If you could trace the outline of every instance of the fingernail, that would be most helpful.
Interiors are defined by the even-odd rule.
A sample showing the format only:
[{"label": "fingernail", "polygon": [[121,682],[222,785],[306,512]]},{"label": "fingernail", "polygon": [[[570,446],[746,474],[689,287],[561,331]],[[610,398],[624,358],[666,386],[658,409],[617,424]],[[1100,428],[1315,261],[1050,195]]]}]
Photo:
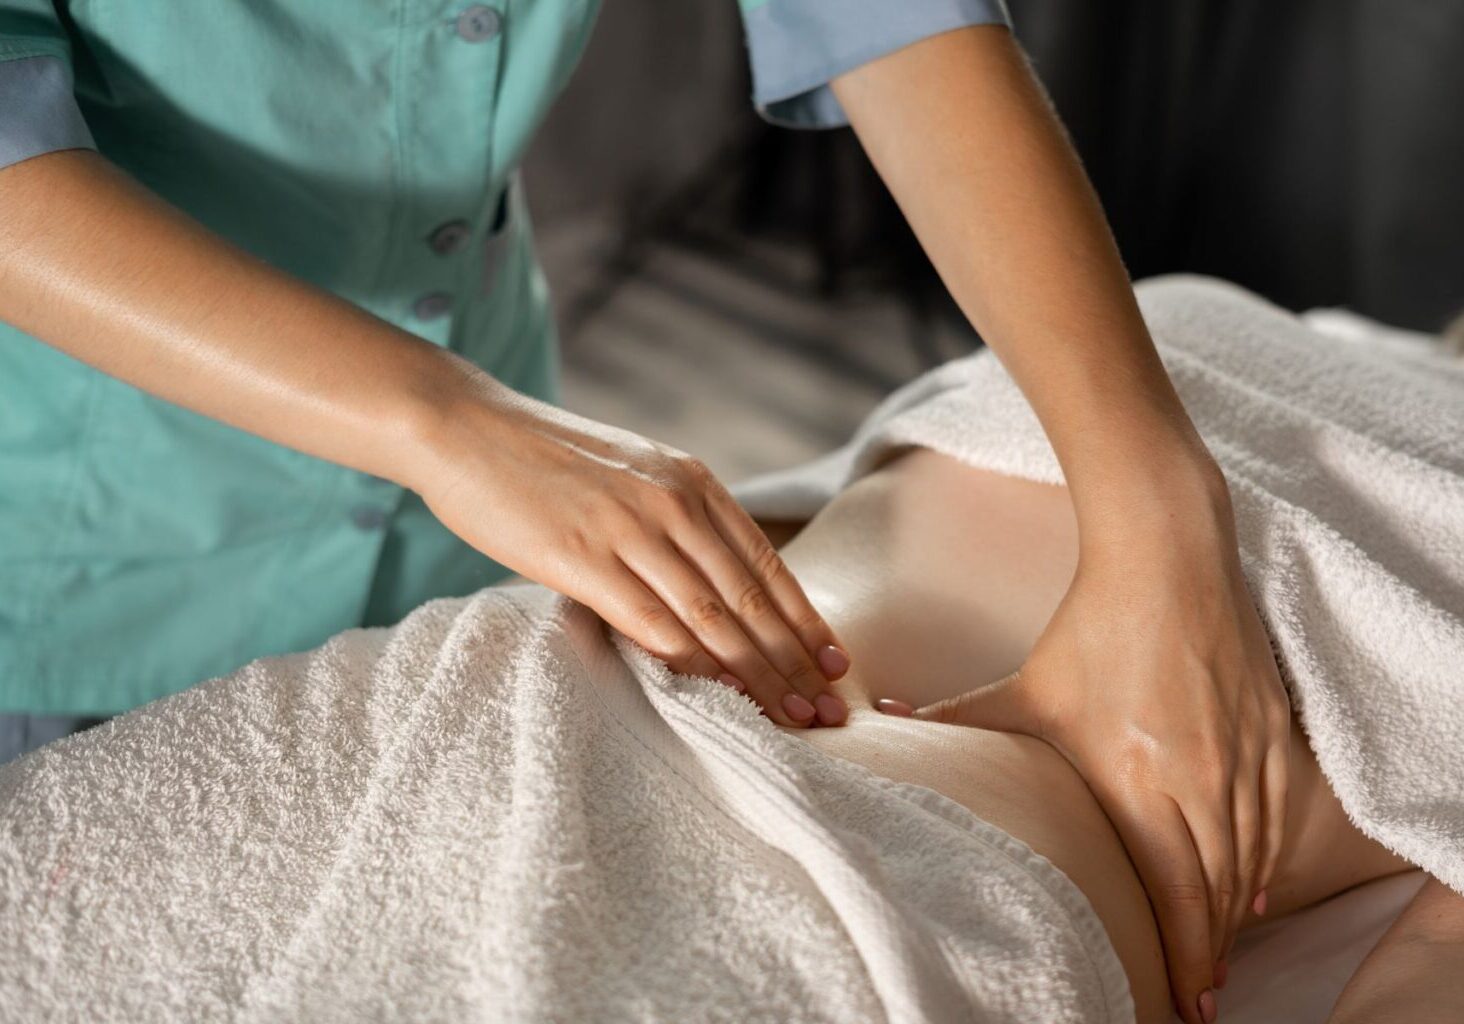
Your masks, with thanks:
[{"label": "fingernail", "polygon": [[740,694],[746,694],[746,686],[742,681],[731,675],[723,673],[719,678],[719,681]]},{"label": "fingernail", "polygon": [[1213,985],[1215,989],[1223,989],[1228,979],[1228,963],[1225,958],[1221,958],[1215,965],[1213,976]]},{"label": "fingernail", "polygon": [[876,709],[884,714],[900,717],[912,717],[914,713],[913,707],[906,702],[890,699],[879,699],[876,703]]},{"label": "fingernail", "polygon": [[787,693],[782,699],[782,705],[787,715],[795,721],[802,723],[814,718],[816,710],[812,704],[800,695],[793,693]]},{"label": "fingernail", "polygon": [[1264,916],[1267,908],[1267,892],[1263,888],[1255,897],[1252,903],[1252,909],[1257,916]]},{"label": "fingernail", "polygon": [[1218,1015],[1218,1010],[1216,1000],[1212,990],[1207,989],[1198,996],[1197,1006],[1205,1024],[1212,1024]]},{"label": "fingernail", "polygon": [[842,724],[847,716],[847,707],[843,700],[830,693],[821,693],[815,697],[813,704],[816,709],[818,722],[822,725],[831,726]]},{"label": "fingernail", "polygon": [[850,665],[850,659],[846,652],[833,645],[826,645],[819,649],[816,656],[819,666],[826,678],[831,681],[842,677],[847,671]]}]

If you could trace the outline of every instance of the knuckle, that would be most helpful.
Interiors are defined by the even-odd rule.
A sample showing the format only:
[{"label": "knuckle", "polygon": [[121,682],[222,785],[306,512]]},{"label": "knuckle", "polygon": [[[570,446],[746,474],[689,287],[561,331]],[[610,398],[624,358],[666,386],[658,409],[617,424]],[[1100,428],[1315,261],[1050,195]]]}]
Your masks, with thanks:
[{"label": "knuckle", "polygon": [[709,467],[701,460],[693,456],[683,454],[678,461],[681,472],[687,480],[700,485],[708,484],[715,478]]},{"label": "knuckle", "polygon": [[956,724],[961,718],[961,702],[957,700],[940,701],[932,710],[932,717],[934,721],[944,724]]},{"label": "knuckle", "polygon": [[772,546],[764,543],[758,546],[751,554],[751,565],[757,577],[770,583],[778,579],[786,571],[781,557]]},{"label": "knuckle", "polygon": [[760,618],[766,616],[772,609],[771,602],[764,589],[755,582],[749,582],[738,597],[737,605],[739,613],[743,618]]},{"label": "knuckle", "polygon": [[1222,884],[1217,884],[1210,896],[1210,900],[1214,914],[1222,920],[1228,917],[1234,898],[1234,883],[1227,882]]},{"label": "knuckle", "polygon": [[665,488],[670,491],[692,495],[700,499],[716,479],[711,471],[701,460],[682,452],[673,452],[668,456],[669,460],[663,479]]},{"label": "knuckle", "polygon": [[588,558],[596,543],[593,532],[585,526],[576,524],[568,528],[560,539],[560,549],[564,557],[572,564],[578,564]]},{"label": "knuckle", "polygon": [[1205,909],[1208,905],[1208,890],[1204,884],[1191,882],[1166,882],[1159,886],[1155,896],[1162,909],[1184,913]]},{"label": "knuckle", "polygon": [[657,487],[654,503],[657,512],[662,518],[680,523],[691,519],[698,503],[696,496],[682,487],[672,486]]},{"label": "knuckle", "polygon": [[821,675],[816,672],[811,666],[805,663],[800,663],[784,674],[787,680],[794,688],[803,693],[813,693],[822,689],[825,685]]},{"label": "knuckle", "polygon": [[700,627],[710,627],[721,623],[727,617],[727,608],[721,601],[709,596],[701,596],[693,600],[690,609],[690,615],[693,623]]},{"label": "knuckle", "polygon": [[1123,784],[1130,787],[1145,787],[1154,779],[1157,769],[1153,741],[1147,736],[1131,735],[1119,741],[1112,759],[1114,776]]},{"label": "knuckle", "polygon": [[825,628],[825,624],[818,612],[810,607],[794,614],[791,618],[790,625],[795,632],[802,636],[821,632]]},{"label": "knuckle", "polygon": [[665,606],[658,604],[646,604],[638,608],[635,613],[635,621],[643,635],[653,643],[660,642],[659,646],[670,648],[670,644],[666,642],[669,635],[668,628],[671,624],[671,614]]},{"label": "knuckle", "polygon": [[696,664],[698,652],[696,648],[687,644],[676,637],[665,635],[667,631],[663,630],[638,641],[646,650],[672,667],[675,671],[682,672],[688,671]]},{"label": "knuckle", "polygon": [[633,618],[639,630],[631,637],[653,655],[666,662],[678,671],[687,671],[700,649],[687,642],[681,627],[664,607],[646,607],[636,611]]},{"label": "knuckle", "polygon": [[744,666],[741,670],[734,669],[734,674],[745,681],[753,691],[764,695],[764,699],[760,699],[760,703],[769,704],[776,703],[779,697],[788,691],[786,684],[770,666],[761,664]]}]

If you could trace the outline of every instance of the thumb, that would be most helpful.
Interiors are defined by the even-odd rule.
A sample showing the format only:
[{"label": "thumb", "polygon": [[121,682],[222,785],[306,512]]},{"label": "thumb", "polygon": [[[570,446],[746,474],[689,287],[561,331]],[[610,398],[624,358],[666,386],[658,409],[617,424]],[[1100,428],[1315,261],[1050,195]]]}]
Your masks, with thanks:
[{"label": "thumb", "polygon": [[941,701],[914,710],[913,717],[923,720],[1010,732],[1030,732],[1033,722],[1021,674],[1015,672],[999,680]]}]

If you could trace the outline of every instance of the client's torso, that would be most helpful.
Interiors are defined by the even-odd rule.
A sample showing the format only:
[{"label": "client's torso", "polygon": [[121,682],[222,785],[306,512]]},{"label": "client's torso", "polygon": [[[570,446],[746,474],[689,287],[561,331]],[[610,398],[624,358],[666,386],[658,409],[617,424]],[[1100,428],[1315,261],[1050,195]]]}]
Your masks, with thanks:
[{"label": "client's torso", "polygon": [[1104,923],[1131,980],[1140,1020],[1162,1019],[1167,1005],[1160,947],[1143,891],[1115,832],[1077,772],[1054,749],[1037,739],[894,718],[870,710],[872,700],[888,696],[919,705],[970,689],[1018,668],[1065,591],[1076,563],[1076,528],[1065,490],[972,470],[931,452],[915,450],[845,490],[782,551],[791,569],[850,649],[855,667],[841,686],[853,710],[846,728],[803,730],[799,734],[825,751],[898,781],[924,785],[956,801],[1047,857],[1084,890]]},{"label": "client's torso", "polygon": [[[1081,777],[1053,747],[1031,737],[889,717],[871,710],[872,700],[890,696],[918,706],[975,688],[1019,667],[1065,593],[1078,560],[1076,526],[1066,490],[975,470],[931,451],[907,452],[843,492],[783,550],[790,567],[850,650],[854,668],[840,685],[852,708],[848,726],[795,732],[831,755],[858,763],[893,780],[926,786],[949,797],[1044,855],[1081,888],[1102,920],[1130,979],[1139,1021],[1169,1020],[1168,996],[1158,936],[1145,894],[1119,838]],[[1268,890],[1273,912],[1284,913],[1405,865],[1351,826],[1297,728],[1293,728],[1285,842],[1277,874]]]}]

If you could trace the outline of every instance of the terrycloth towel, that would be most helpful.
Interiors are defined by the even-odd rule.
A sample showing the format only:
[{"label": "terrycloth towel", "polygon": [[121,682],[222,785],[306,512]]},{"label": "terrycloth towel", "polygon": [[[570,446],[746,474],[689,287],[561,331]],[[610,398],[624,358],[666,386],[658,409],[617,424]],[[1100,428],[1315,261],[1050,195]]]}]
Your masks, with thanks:
[{"label": "terrycloth towel", "polygon": [[[1129,1020],[1133,1013],[1122,972],[1086,900],[1042,858],[930,791],[887,783],[777,731],[729,690],[672,676],[645,654],[610,640],[584,610],[528,587],[429,604],[393,630],[347,632],[312,654],[266,661],[0,768],[0,1007],[18,1019],[435,1020]],[[1231,478],[1246,568],[1324,769],[1361,827],[1457,888],[1464,879],[1464,746],[1461,742],[1464,578],[1464,372],[1440,360],[1387,358],[1325,337],[1239,291],[1213,283],[1173,280],[1143,286],[1143,305],[1177,385]],[[891,447],[921,443],[983,467],[1052,482],[1061,476],[1029,410],[999,366],[985,355],[947,366],[892,397],[840,454],[745,492],[758,511],[808,514]]]},{"label": "terrycloth towel", "polygon": [[[1464,894],[1464,361],[1418,335],[1375,329],[1334,313],[1297,318],[1232,285],[1193,276],[1146,281],[1137,288],[1143,312],[1177,390],[1230,483],[1244,569],[1305,730],[1322,769],[1352,820],[1363,832]],[[983,355],[947,364],[889,397],[849,445],[814,464],[753,482],[738,495],[751,510],[770,518],[804,519],[893,448],[922,445],[981,468],[1043,482],[1061,483],[1061,470],[1030,407],[995,358]]]},{"label": "terrycloth towel", "polygon": [[778,731],[745,699],[714,682],[676,677],[636,647],[613,641],[589,611],[526,586],[427,604],[394,629],[345,632],[314,653],[266,661],[42,750],[0,770],[0,1018],[9,1021],[769,1021],[1131,1021],[1133,1009],[1123,972],[1091,907],[1068,879],[1028,848],[931,791],[887,782]]}]

